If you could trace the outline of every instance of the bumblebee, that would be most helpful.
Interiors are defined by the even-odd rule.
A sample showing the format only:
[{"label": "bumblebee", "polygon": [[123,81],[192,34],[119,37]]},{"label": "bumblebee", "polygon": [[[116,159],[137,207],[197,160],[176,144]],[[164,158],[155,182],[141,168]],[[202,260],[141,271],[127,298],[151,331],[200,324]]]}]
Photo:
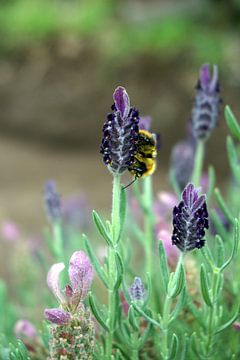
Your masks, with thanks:
[{"label": "bumblebee", "polygon": [[139,130],[138,134],[137,147],[136,153],[134,156],[134,161],[132,165],[127,170],[134,176],[134,180],[128,185],[125,188],[129,186],[139,178],[147,176],[153,174],[156,168],[157,145],[156,136],[157,135],[153,134],[146,130]]}]

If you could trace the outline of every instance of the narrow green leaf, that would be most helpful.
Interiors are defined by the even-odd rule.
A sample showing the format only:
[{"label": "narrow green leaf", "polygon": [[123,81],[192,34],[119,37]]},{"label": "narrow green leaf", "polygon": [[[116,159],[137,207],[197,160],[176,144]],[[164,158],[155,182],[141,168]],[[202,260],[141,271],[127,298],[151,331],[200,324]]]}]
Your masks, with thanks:
[{"label": "narrow green leaf", "polygon": [[214,225],[216,229],[216,232],[220,235],[224,242],[225,243],[227,243],[229,238],[229,235],[224,226],[218,214],[215,209],[214,209],[210,211],[210,214]]},{"label": "narrow green leaf", "polygon": [[177,335],[174,333],[172,337],[172,339],[170,347],[170,353],[168,359],[170,360],[174,360],[176,357],[176,355],[178,351],[179,345],[179,341]]},{"label": "narrow green leaf", "polygon": [[225,108],[225,115],[226,121],[230,131],[231,131],[232,135],[234,135],[239,141],[240,139],[240,127],[230,107],[227,105]]},{"label": "narrow green leaf", "polygon": [[201,267],[200,276],[200,280],[202,295],[205,302],[207,306],[211,307],[212,305],[212,303],[209,292],[209,287],[208,283],[207,274],[204,266],[202,263]]},{"label": "narrow green leaf", "polygon": [[222,266],[220,270],[223,271],[231,262],[236,255],[237,253],[239,241],[239,222],[236,218],[234,221],[234,228],[233,245],[231,254],[229,258]]},{"label": "narrow green leaf", "polygon": [[207,244],[205,246],[200,249],[201,255],[202,255],[204,259],[206,264],[212,269],[216,266],[215,265],[214,260]]},{"label": "narrow green leaf", "polygon": [[100,265],[98,260],[94,253],[94,252],[87,237],[83,233],[83,237],[86,250],[93,266],[100,278],[104,284],[107,289],[108,287],[108,282],[107,277],[104,271]]},{"label": "narrow green leaf", "polygon": [[169,295],[171,298],[175,298],[176,297],[180,294],[184,287],[185,283],[185,278],[184,269],[182,264],[180,264],[179,270],[178,268],[176,272],[174,275],[174,287],[170,291]]},{"label": "narrow green leaf", "polygon": [[115,259],[117,271],[117,275],[116,280],[114,287],[115,291],[119,288],[122,282],[122,279],[124,271],[124,266],[120,255],[116,250],[115,255]]},{"label": "narrow green leaf", "polygon": [[132,305],[137,312],[141,315],[148,321],[157,327],[161,329],[161,328],[160,324],[156,321],[150,316],[145,313],[147,312],[145,312],[134,303],[132,303]]},{"label": "narrow green leaf", "polygon": [[217,267],[221,267],[222,263],[223,265],[225,255],[225,251],[223,241],[219,235],[216,235],[215,239],[216,239],[217,252],[216,261]]},{"label": "narrow green leaf", "polygon": [[139,325],[137,317],[136,319],[135,311],[132,305],[130,305],[128,312],[128,320],[134,331],[139,331]]},{"label": "narrow green leaf", "polygon": [[238,156],[235,148],[234,143],[231,137],[229,135],[227,138],[227,149],[229,161],[231,168],[232,173],[239,185],[240,182],[240,168],[238,160]]},{"label": "narrow green leaf", "polygon": [[162,276],[164,288],[167,293],[168,284],[169,280],[169,270],[167,262],[167,260],[165,252],[162,241],[160,240],[158,244],[158,248],[160,264],[160,268]]},{"label": "narrow green leaf", "polygon": [[187,305],[190,311],[193,315],[194,317],[203,328],[205,328],[206,325],[204,320],[205,320],[202,314],[203,313],[199,311],[194,304],[190,296],[188,294],[187,296]]},{"label": "narrow green leaf", "polygon": [[99,323],[106,331],[109,331],[109,329],[106,323],[106,319],[103,318],[101,313],[96,304],[93,294],[90,291],[89,296],[89,304],[92,311],[92,312]]},{"label": "narrow green leaf", "polygon": [[223,331],[234,323],[240,315],[240,308],[238,305],[237,309],[232,317],[233,318],[231,318],[224,324],[219,327],[218,328],[215,333],[215,334],[219,333]]},{"label": "narrow green leaf", "polygon": [[179,199],[181,196],[181,191],[179,186],[175,175],[174,170],[170,170],[169,177],[170,183],[175,193],[178,197]]},{"label": "narrow green leaf", "polygon": [[226,203],[223,198],[221,194],[219,189],[217,187],[215,190],[215,195],[217,202],[219,206],[226,218],[229,222],[230,224],[234,224],[234,218],[227,206]]},{"label": "narrow green leaf", "polygon": [[110,235],[105,226],[103,222],[98,214],[95,210],[93,210],[92,215],[93,216],[93,220],[99,232],[99,233],[102,237],[107,243],[107,245],[113,247],[112,239],[111,239]]},{"label": "narrow green leaf", "polygon": [[148,303],[150,299],[152,291],[152,283],[151,278],[149,273],[147,271],[146,275],[147,281],[147,289],[146,294],[147,294],[145,299],[144,302],[143,307],[145,307]]},{"label": "narrow green leaf", "polygon": [[208,202],[210,201],[215,185],[216,178],[215,171],[213,166],[209,166],[208,171],[208,185],[207,198]]},{"label": "narrow green leaf", "polygon": [[183,308],[184,305],[186,300],[186,291],[184,288],[183,291],[182,291],[178,301],[173,311],[172,312],[170,320],[170,323],[177,319],[178,316]]}]

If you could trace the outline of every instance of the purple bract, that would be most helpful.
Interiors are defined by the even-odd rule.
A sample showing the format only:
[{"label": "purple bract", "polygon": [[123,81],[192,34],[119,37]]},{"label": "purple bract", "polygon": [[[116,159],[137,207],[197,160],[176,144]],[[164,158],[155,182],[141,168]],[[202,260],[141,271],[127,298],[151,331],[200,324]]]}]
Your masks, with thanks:
[{"label": "purple bract", "polygon": [[208,215],[205,195],[198,196],[198,190],[194,188],[192,184],[187,185],[182,194],[182,200],[179,205],[174,207],[173,212],[173,225],[172,244],[177,246],[183,252],[192,250],[196,248],[200,248],[204,246],[205,229],[208,229]]}]

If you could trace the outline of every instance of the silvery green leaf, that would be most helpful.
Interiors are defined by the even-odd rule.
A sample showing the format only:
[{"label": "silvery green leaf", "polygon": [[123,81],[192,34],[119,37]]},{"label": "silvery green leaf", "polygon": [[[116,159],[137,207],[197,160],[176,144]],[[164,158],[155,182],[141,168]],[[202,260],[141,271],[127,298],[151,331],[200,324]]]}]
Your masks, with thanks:
[{"label": "silvery green leaf", "polygon": [[232,134],[233,135],[238,139],[236,140],[240,140],[240,127],[230,107],[227,105],[225,108],[225,116],[227,124]]},{"label": "silvery green leaf", "polygon": [[87,237],[83,233],[83,237],[86,250],[89,257],[93,266],[100,278],[104,284],[107,289],[109,285],[107,277],[104,270],[103,269],[100,265],[98,260],[93,250]]},{"label": "silvery green leaf", "polygon": [[102,220],[98,213],[97,213],[94,209],[92,213],[93,219],[93,220],[99,232],[99,233],[102,237],[107,243],[107,245],[112,247],[113,245],[111,237]]},{"label": "silvery green leaf", "polygon": [[239,231],[240,231],[239,227],[239,223],[238,219],[235,219],[234,222],[234,230],[233,241],[233,245],[231,254],[229,258],[222,266],[220,270],[223,271],[232,261],[236,255],[237,253],[239,241]]},{"label": "silvery green leaf", "polygon": [[122,259],[120,254],[116,251],[115,254],[115,259],[117,271],[116,281],[114,286],[115,292],[119,288],[121,284],[124,271],[124,267]]},{"label": "silvery green leaf", "polygon": [[167,262],[167,260],[164,248],[161,239],[158,244],[158,249],[160,264],[160,268],[163,281],[165,291],[167,291],[169,279],[169,270]]},{"label": "silvery green leaf", "polygon": [[176,334],[173,334],[172,337],[172,339],[170,347],[170,351],[168,359],[171,360],[177,359],[176,358],[176,357],[178,350],[179,346],[179,342],[178,338]]},{"label": "silvery green leaf", "polygon": [[170,298],[174,298],[176,297],[180,294],[183,289],[185,285],[185,276],[184,269],[182,264],[180,264],[180,265],[177,269],[175,274],[174,275],[174,285],[171,290],[170,288],[169,295]]},{"label": "silvery green leaf", "polygon": [[200,277],[200,281],[202,294],[204,301],[205,302],[207,306],[211,307],[212,306],[212,302],[209,291],[209,287],[206,270],[203,264],[201,266]]},{"label": "silvery green leaf", "polygon": [[240,307],[238,306],[233,316],[224,324],[218,327],[215,333],[215,334],[219,333],[223,331],[234,323],[240,315]]},{"label": "silvery green leaf", "polygon": [[223,242],[220,236],[218,235],[216,235],[215,240],[216,238],[217,252],[216,262],[218,267],[221,267],[222,263],[223,265],[225,255],[225,251]]},{"label": "silvery green leaf", "polygon": [[109,329],[106,323],[106,318],[104,318],[104,317],[100,310],[99,310],[94,297],[92,293],[90,291],[89,296],[89,304],[92,312],[95,317],[101,326],[107,331],[109,331]]},{"label": "silvery green leaf", "polygon": [[229,223],[234,224],[234,218],[227,206],[226,203],[223,198],[219,189],[217,187],[215,190],[215,195],[217,202],[219,206],[226,218],[229,222]]},{"label": "silvery green leaf", "polygon": [[240,169],[237,152],[234,145],[232,138],[229,135],[227,138],[227,148],[228,156],[231,168],[232,173],[235,179],[238,183],[239,185],[240,181]]},{"label": "silvery green leaf", "polygon": [[130,305],[128,312],[128,320],[134,331],[139,331],[139,326],[138,317],[137,319],[135,311],[132,305]]}]

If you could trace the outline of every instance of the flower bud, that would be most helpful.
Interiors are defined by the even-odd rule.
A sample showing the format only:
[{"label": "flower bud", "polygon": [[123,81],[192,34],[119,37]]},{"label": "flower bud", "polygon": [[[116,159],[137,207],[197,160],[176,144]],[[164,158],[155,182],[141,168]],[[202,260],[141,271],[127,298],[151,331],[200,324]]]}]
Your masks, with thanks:
[{"label": "flower bud", "polygon": [[50,309],[45,309],[44,314],[47,320],[48,320],[54,324],[60,325],[65,324],[66,324],[70,321],[71,317],[71,315],[67,312],[62,309],[58,308],[52,308]]},{"label": "flower bud", "polygon": [[74,252],[70,260],[69,265],[69,278],[71,282],[73,291],[79,293],[81,297],[81,301],[82,300],[86,297],[92,282],[93,278],[93,269],[89,260],[88,256],[82,251],[78,251]]},{"label": "flower bud", "polygon": [[129,292],[130,296],[133,301],[144,301],[145,295],[145,288],[143,283],[142,282],[141,278],[137,277],[135,277],[134,281],[130,288],[129,287]]}]

